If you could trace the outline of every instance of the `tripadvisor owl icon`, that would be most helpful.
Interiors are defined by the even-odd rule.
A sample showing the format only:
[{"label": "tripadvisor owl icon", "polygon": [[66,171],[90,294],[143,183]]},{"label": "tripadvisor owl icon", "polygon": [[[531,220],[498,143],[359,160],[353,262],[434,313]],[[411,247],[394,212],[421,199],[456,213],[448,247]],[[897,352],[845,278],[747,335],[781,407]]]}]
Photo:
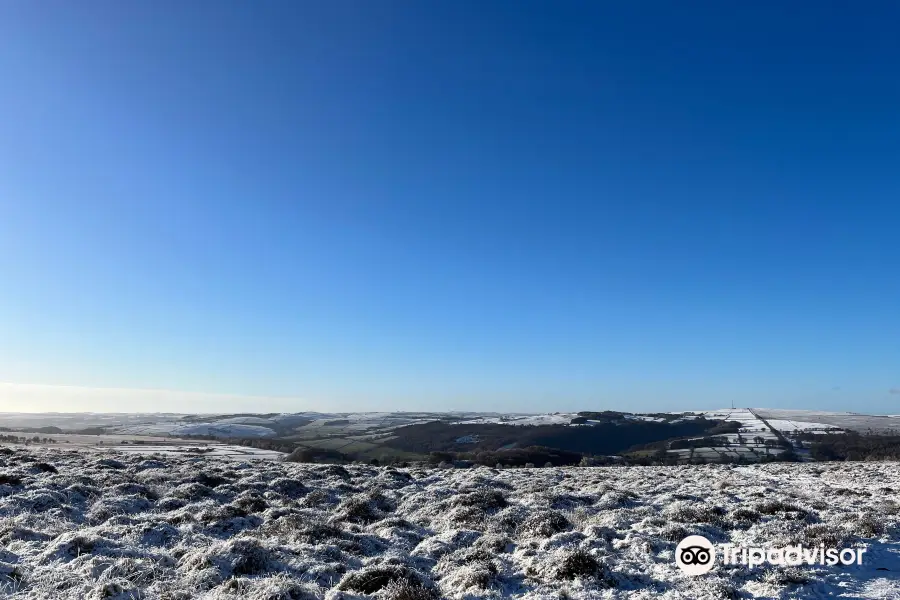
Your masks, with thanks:
[{"label": "tripadvisor owl icon", "polygon": [[713,545],[709,540],[702,536],[693,535],[685,538],[677,545],[675,552],[675,558],[677,566],[685,573],[689,575],[699,575],[707,573],[713,568],[715,561],[715,549]]}]

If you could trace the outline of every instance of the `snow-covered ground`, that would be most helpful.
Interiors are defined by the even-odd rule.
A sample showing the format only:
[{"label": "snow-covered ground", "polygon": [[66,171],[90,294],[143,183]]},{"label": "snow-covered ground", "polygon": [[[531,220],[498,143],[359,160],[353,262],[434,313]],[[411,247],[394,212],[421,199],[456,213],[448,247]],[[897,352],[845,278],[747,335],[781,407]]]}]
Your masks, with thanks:
[{"label": "snow-covered ground", "polygon": [[531,425],[569,425],[572,419],[578,416],[577,413],[553,413],[549,414],[517,414],[501,415],[481,416],[459,420],[454,423],[459,424],[499,424],[524,426]]},{"label": "snow-covered ground", "polygon": [[624,415],[624,419],[645,421],[654,422],[665,422],[664,418],[646,415],[636,414],[628,414]]},{"label": "snow-covered ground", "polygon": [[479,441],[478,436],[471,435],[467,435],[458,438],[454,441],[458,444],[466,444],[475,443]]},{"label": "snow-covered ground", "polygon": [[[234,415],[148,414],[50,413],[46,414],[0,413],[0,427],[15,429],[55,426],[66,432],[75,432],[90,428],[101,428],[108,434],[158,436],[208,435],[218,437],[271,437],[296,427],[314,429],[327,426],[336,421],[342,421],[341,429],[348,431],[387,430],[409,424],[427,422],[435,419],[435,413],[335,413],[301,412],[263,415]],[[459,413],[460,419],[478,416],[473,413]]]},{"label": "snow-covered ground", "polygon": [[900,434],[900,423],[897,419],[884,415],[870,415],[847,412],[799,410],[781,409],[753,408],[754,412],[767,420],[786,420],[796,422],[816,423],[859,432],[889,433]]},{"label": "snow-covered ground", "polygon": [[[897,537],[900,507],[893,499],[900,487],[900,466],[893,463],[769,464],[744,467],[727,466],[437,470],[317,465],[104,454],[28,448],[0,449],[0,592],[12,599],[147,598],[394,600],[522,598],[718,600],[724,598],[900,598],[900,544]],[[710,573],[693,578],[675,567],[674,546],[688,534],[701,534],[716,543],[781,546],[796,543],[866,547],[863,565],[846,567],[749,568],[718,565]]]},{"label": "snow-covered ground", "polygon": [[[514,414],[483,416],[476,416],[454,422],[458,424],[499,424],[524,426],[529,425],[569,425],[573,419],[577,418],[580,414],[571,412],[563,413],[558,412],[545,414]],[[633,414],[625,413],[623,419],[656,422],[666,422],[665,418],[643,414]],[[586,424],[599,423],[605,423],[606,421],[587,420]],[[686,418],[697,418],[695,416]]]},{"label": "snow-covered ground", "polygon": [[218,424],[237,424],[258,425],[271,427],[276,424],[276,419],[256,416],[240,416],[236,417],[232,417],[221,419],[214,421]]},{"label": "snow-covered ground", "polygon": [[779,419],[767,419],[767,422],[775,429],[783,433],[805,432],[806,433],[819,433],[840,432],[845,430],[835,426],[822,423],[807,422]]},{"label": "snow-covered ground", "polygon": [[217,444],[205,446],[189,445],[158,445],[142,444],[136,445],[117,446],[113,449],[109,448],[91,448],[99,452],[110,452],[136,455],[169,456],[190,456],[207,458],[211,457],[245,461],[250,460],[281,460],[286,453],[237,445]]},{"label": "snow-covered ground", "polygon": [[[200,441],[162,436],[148,436],[115,434],[93,435],[65,434],[47,434],[41,437],[50,438],[51,442],[30,443],[31,447],[47,447],[62,451],[74,451],[128,453],[144,455],[211,456],[241,460],[279,460],[286,455],[282,452],[259,449],[246,446],[227,444],[216,441]],[[10,445],[14,447],[25,447],[22,443]],[[19,439],[27,440],[30,436],[25,435]]]},{"label": "snow-covered ground", "polygon": [[236,438],[241,437],[268,437],[276,435],[275,431],[269,427],[258,425],[220,421],[218,422],[190,423],[169,423],[138,425],[117,427],[113,431],[120,434],[157,436],[162,435],[180,436],[191,435],[199,435]]}]

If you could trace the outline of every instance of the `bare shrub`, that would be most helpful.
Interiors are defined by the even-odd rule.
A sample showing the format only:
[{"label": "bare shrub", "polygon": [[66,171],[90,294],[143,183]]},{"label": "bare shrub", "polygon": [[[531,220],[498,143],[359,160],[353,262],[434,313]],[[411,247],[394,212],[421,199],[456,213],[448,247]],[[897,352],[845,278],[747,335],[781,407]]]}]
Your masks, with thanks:
[{"label": "bare shrub", "polygon": [[696,600],[735,600],[739,597],[739,593],[733,584],[727,580],[719,579],[712,579],[698,578],[696,595],[692,596]]},{"label": "bare shrub", "polygon": [[423,586],[424,578],[411,568],[399,565],[388,564],[368,567],[349,573],[343,577],[336,589],[357,592],[368,594],[373,594],[393,583],[402,582],[410,586]]},{"label": "bare shrub", "polygon": [[440,582],[448,588],[455,590],[486,590],[495,586],[498,569],[494,562],[488,558],[483,557],[460,564],[456,564],[452,567],[446,567],[442,570],[448,573]]},{"label": "bare shrub", "polygon": [[249,575],[260,575],[277,568],[271,551],[254,538],[241,538],[215,544],[207,549],[196,551],[186,554],[181,563],[185,570],[196,572],[211,568],[216,570],[222,580],[232,576]]},{"label": "bare shrub", "polygon": [[740,507],[729,512],[727,516],[727,522],[734,528],[741,529],[745,529],[750,527],[761,519],[760,513],[750,508]]},{"label": "bare shrub", "polygon": [[12,523],[4,523],[0,525],[0,544],[7,545],[14,541],[42,542],[49,540],[51,536],[27,527],[19,526]]},{"label": "bare shrub", "polygon": [[777,515],[781,518],[792,520],[811,520],[815,517],[811,512],[799,506],[799,505],[781,500],[770,500],[759,503],[754,507],[757,512],[761,514],[770,516]]},{"label": "bare shrub", "polygon": [[331,524],[300,514],[293,514],[269,521],[265,524],[264,529],[267,533],[272,533],[289,537],[293,540],[308,544],[327,543],[344,538],[344,534],[339,528]]},{"label": "bare shrub", "polygon": [[194,502],[210,496],[214,493],[211,487],[198,483],[193,482],[180,485],[171,491],[170,496],[172,497]]},{"label": "bare shrub", "polygon": [[854,520],[851,528],[854,534],[863,538],[869,538],[876,537],[884,533],[886,528],[886,523],[884,518],[876,514],[870,512],[866,512],[861,514]]},{"label": "bare shrub", "polygon": [[317,586],[299,581],[283,574],[276,575],[262,578],[244,579],[238,593],[239,597],[251,600],[321,600],[323,594]]},{"label": "bare shrub", "polygon": [[248,513],[252,513],[261,512],[267,509],[269,505],[265,498],[257,492],[248,490],[243,492],[233,501],[233,505],[242,509]]},{"label": "bare shrub", "polygon": [[891,516],[900,514],[900,503],[892,499],[884,499],[878,506],[878,511],[882,514]]},{"label": "bare shrub", "polygon": [[459,506],[474,507],[484,511],[496,510],[504,508],[509,505],[504,494],[497,490],[489,489],[483,489],[477,491],[458,495],[453,497],[450,502],[451,506]]},{"label": "bare shrub", "polygon": [[677,542],[692,534],[687,528],[680,524],[668,524],[662,528],[659,534],[661,539],[672,542]]},{"label": "bare shrub", "polygon": [[36,462],[31,465],[30,469],[35,472],[46,473],[51,473],[55,474],[59,472],[56,467],[51,464],[44,462]]},{"label": "bare shrub", "polygon": [[78,557],[82,555],[92,553],[97,546],[106,541],[94,536],[88,534],[66,533],[55,539],[49,544],[43,554],[44,562],[59,560],[67,561]]},{"label": "bare shrub", "polygon": [[284,478],[280,478],[273,481],[269,486],[270,489],[278,493],[291,498],[298,498],[305,494],[308,490],[300,480]]},{"label": "bare shrub", "polygon": [[391,580],[382,590],[381,596],[382,600],[434,600],[439,597],[435,589],[418,583],[414,583],[404,579]]},{"label": "bare shrub", "polygon": [[190,481],[194,483],[198,483],[210,488],[214,488],[229,483],[229,479],[214,473],[200,472],[192,477]]},{"label": "bare shrub", "polygon": [[676,522],[692,524],[701,523],[706,523],[718,526],[726,525],[728,521],[724,518],[726,511],[722,507],[705,504],[678,503],[667,509],[664,513],[666,517]]},{"label": "bare shrub", "polygon": [[765,570],[760,578],[763,582],[778,586],[793,585],[801,585],[809,582],[809,577],[806,572],[796,567],[774,567]]},{"label": "bare shrub", "polygon": [[475,541],[475,548],[482,548],[494,555],[507,552],[513,541],[508,537],[504,535],[490,534],[485,534]]},{"label": "bare shrub", "polygon": [[93,590],[92,598],[99,600],[105,599],[126,600],[142,600],[144,596],[139,590],[132,589],[127,582],[114,582],[110,583],[101,583]]},{"label": "bare shrub", "polygon": [[601,563],[592,555],[583,549],[578,549],[565,554],[554,567],[553,572],[554,579],[559,579],[570,580],[578,578],[594,578],[601,574],[603,570]]},{"label": "bare shrub", "polygon": [[9,472],[0,473],[0,485],[18,486],[22,484],[22,480],[21,476],[15,473]]},{"label": "bare shrub", "polygon": [[187,506],[188,502],[184,499],[180,498],[169,497],[161,499],[157,504],[157,508],[161,511],[166,512],[177,510]]},{"label": "bare shrub", "polygon": [[23,572],[18,566],[0,561],[0,592],[7,590],[14,590],[19,588],[24,583],[25,577]]},{"label": "bare shrub", "polygon": [[847,539],[847,535],[841,526],[830,523],[823,523],[806,526],[793,536],[797,543],[801,543],[805,546],[817,546],[823,544],[827,547],[841,547]]},{"label": "bare shrub", "polygon": [[342,501],[336,509],[336,513],[333,518],[334,520],[365,524],[372,523],[382,519],[384,515],[376,506],[371,497],[364,495],[356,495]]},{"label": "bare shrub", "polygon": [[562,514],[556,511],[541,511],[532,514],[521,523],[518,528],[518,533],[535,537],[548,537],[571,528],[571,524],[567,518]]},{"label": "bare shrub", "polygon": [[107,493],[107,495],[114,496],[140,496],[152,500],[158,500],[158,494],[153,490],[144,485],[131,482],[127,482],[112,487]]}]

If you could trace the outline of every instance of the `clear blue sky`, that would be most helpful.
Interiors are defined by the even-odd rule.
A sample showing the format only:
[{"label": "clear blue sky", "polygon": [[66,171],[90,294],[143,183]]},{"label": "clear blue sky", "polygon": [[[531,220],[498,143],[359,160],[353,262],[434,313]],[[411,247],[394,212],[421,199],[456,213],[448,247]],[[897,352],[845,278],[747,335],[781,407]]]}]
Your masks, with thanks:
[{"label": "clear blue sky", "polygon": [[[600,408],[646,410],[748,405],[900,413],[900,6],[895,2],[476,2],[66,1],[0,3],[0,382],[91,388],[150,388],[223,394],[222,409],[467,409],[537,411]],[[95,410],[88,392],[64,408]],[[124,396],[121,409],[147,409]],[[49,400],[31,404],[35,409],[60,408]]]}]

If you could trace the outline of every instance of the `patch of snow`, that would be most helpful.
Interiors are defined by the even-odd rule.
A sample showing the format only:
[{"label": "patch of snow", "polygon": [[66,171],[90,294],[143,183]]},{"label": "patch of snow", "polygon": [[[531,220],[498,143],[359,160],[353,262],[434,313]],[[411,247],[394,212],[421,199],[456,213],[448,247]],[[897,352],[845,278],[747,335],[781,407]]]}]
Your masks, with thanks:
[{"label": "patch of snow", "polygon": [[269,426],[275,423],[273,419],[251,416],[240,416],[238,417],[233,417],[221,419],[217,419],[214,421],[216,425],[223,424],[239,424],[256,425]]},{"label": "patch of snow", "polygon": [[828,424],[778,419],[767,419],[768,423],[777,430],[784,433],[790,433],[800,431],[811,433],[839,432],[843,429]]},{"label": "patch of snow", "polygon": [[650,422],[665,422],[665,419],[662,418],[639,414],[625,414],[623,418],[630,420],[636,420]]},{"label": "patch of snow", "polygon": [[267,437],[275,435],[275,431],[271,428],[258,425],[218,422],[206,422],[202,423],[164,423],[116,427],[113,431],[118,434],[153,436],[174,436],[199,435],[229,438],[252,437]]},{"label": "patch of snow", "polygon": [[519,426],[554,425],[566,425],[570,424],[572,419],[578,416],[577,413],[553,413],[551,414],[515,414],[479,417],[456,421],[457,424],[501,424]]}]

